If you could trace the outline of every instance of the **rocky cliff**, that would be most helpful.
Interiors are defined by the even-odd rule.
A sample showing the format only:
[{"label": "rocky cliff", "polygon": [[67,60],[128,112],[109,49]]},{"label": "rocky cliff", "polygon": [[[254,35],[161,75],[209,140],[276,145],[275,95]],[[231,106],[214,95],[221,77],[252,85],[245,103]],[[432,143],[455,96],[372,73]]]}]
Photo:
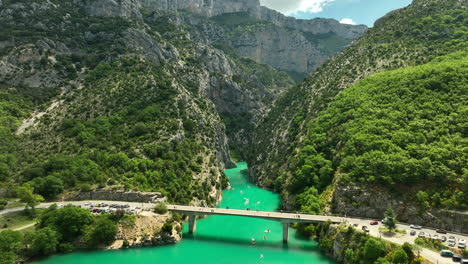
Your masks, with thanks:
[{"label": "rocky cliff", "polygon": [[[435,228],[441,228],[455,232],[464,233],[468,233],[468,214],[464,213],[438,209],[425,210],[412,202],[408,202],[405,198],[398,194],[390,192],[382,188],[363,188],[356,186],[349,186],[337,185],[333,193],[331,204],[332,211],[335,213],[352,217],[362,217],[378,219],[383,219],[385,212],[389,206],[393,208],[397,215],[397,219],[402,222]],[[418,192],[416,187],[413,192]]]},{"label": "rocky cliff", "polygon": [[178,243],[182,238],[181,228],[182,229],[181,223],[171,220],[172,215],[170,214],[159,215],[151,212],[144,211],[137,215],[128,217],[120,222],[118,228],[118,232],[113,243],[105,249],[113,249],[134,248],[174,244]]},{"label": "rocky cliff", "polygon": [[[203,31],[204,38],[213,41],[222,40],[234,48],[238,55],[250,58],[260,63],[265,63],[278,69],[299,74],[303,76],[309,73],[366,31],[367,27],[363,25],[356,26],[341,24],[337,21],[332,19],[321,19],[303,20],[287,17],[276,11],[260,6],[259,1],[236,0],[232,1],[221,0],[205,1],[191,1],[181,0],[177,1],[133,0],[117,1],[109,0],[89,1],[85,7],[89,15],[96,16],[107,16],[142,19],[145,13],[175,11],[181,10],[207,18],[212,18],[222,21],[224,16],[229,16],[235,14],[243,14],[247,18],[239,18],[240,23],[254,19],[258,22],[270,24],[268,27],[233,28],[228,25],[221,23],[221,27],[213,31],[213,26],[209,26],[210,31]],[[197,19],[190,19],[191,23]]]}]

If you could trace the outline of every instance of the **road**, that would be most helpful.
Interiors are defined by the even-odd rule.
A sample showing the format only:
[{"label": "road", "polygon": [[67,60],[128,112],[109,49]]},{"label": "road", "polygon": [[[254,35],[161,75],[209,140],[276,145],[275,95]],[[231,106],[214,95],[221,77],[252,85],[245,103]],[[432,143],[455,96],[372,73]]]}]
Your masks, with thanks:
[{"label": "road", "polygon": [[[301,214],[297,217],[298,214],[288,213],[243,210],[216,208],[210,208],[186,206],[174,205],[168,205],[168,209],[172,211],[183,212],[188,212],[207,215],[214,214],[238,215],[241,216],[263,218],[286,222],[311,222],[326,221],[328,218],[334,222],[344,222],[352,225],[357,224],[360,231],[363,225],[367,226],[370,230],[369,234],[375,237],[380,237],[391,242],[401,245],[406,242],[414,244],[414,239],[418,236],[409,236],[411,229],[408,224],[398,224],[397,228],[405,231],[408,233],[403,235],[398,234],[392,237],[386,236],[379,232],[379,228],[383,225],[370,225],[370,219],[364,219],[345,217],[319,216]],[[436,264],[452,264],[451,258],[443,258],[436,252],[422,248],[420,254],[428,260]],[[122,205],[127,204],[134,208],[138,207],[144,210],[150,210],[154,208],[154,204],[148,203],[139,203],[110,201],[91,201],[94,205],[99,203],[114,204]],[[1,215],[22,211],[25,207],[18,207],[0,211]],[[446,237],[453,235],[458,239],[463,239],[468,242],[468,234],[463,234],[447,233]],[[70,204],[84,207],[88,201],[67,201],[62,204]],[[431,236],[436,234],[435,230],[430,228],[424,228],[416,232],[422,232],[431,234]],[[35,208],[46,208],[55,203],[42,203]],[[34,225],[19,227],[22,229]]]},{"label": "road", "polygon": [[[379,225],[370,225],[370,220],[366,220],[358,219],[347,218],[348,223],[352,225],[354,224],[358,224],[358,229],[362,228],[363,224],[369,228],[369,234],[375,237],[379,237],[386,240],[397,244],[402,245],[406,242],[413,244],[415,239],[421,231],[432,236],[437,234],[434,229],[427,228],[423,228],[420,230],[416,230],[417,234],[414,236],[410,235],[411,230],[410,225],[406,224],[398,224],[396,229],[405,230],[407,234],[396,234],[393,236],[387,236],[379,231],[379,228],[384,227],[379,221]],[[442,257],[439,253],[425,248],[421,248],[420,255],[426,259],[436,264],[453,264],[454,262],[449,258]],[[451,236],[455,236],[457,240],[462,239],[468,241],[468,235],[464,235],[451,233],[442,234],[447,237]],[[438,233],[439,237],[442,235]]]}]

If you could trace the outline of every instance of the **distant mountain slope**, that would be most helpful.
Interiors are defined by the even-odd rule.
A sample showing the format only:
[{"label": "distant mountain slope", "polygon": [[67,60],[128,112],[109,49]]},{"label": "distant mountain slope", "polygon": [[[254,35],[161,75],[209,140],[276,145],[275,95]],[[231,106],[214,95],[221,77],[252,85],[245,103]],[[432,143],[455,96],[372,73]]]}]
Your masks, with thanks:
[{"label": "distant mountain slope", "polygon": [[[249,161],[252,165],[251,174],[258,183],[283,191],[283,196],[289,205],[295,204],[295,194],[301,193],[306,185],[300,180],[301,156],[308,151],[308,147],[311,143],[310,138],[314,133],[314,125],[321,112],[334,101],[339,93],[375,73],[427,63],[435,57],[466,49],[468,41],[467,16],[467,1],[452,0],[448,1],[426,0],[416,0],[409,7],[392,12],[377,22],[374,28],[370,29],[349,48],[323,65],[305,81],[287,92],[277,100],[274,106],[258,127]],[[306,175],[305,182],[321,191],[331,183],[333,173],[340,173],[344,161],[350,161],[350,153],[340,152],[341,146],[346,143],[341,140],[327,147],[326,154],[312,161],[315,173],[324,174],[323,183]],[[298,189],[286,188],[296,181],[302,187]],[[456,166],[467,167],[461,160],[455,159]],[[389,176],[387,170],[379,171],[379,177]],[[328,131],[324,131],[320,140],[326,141]],[[457,169],[456,177],[463,177],[464,172]],[[360,177],[370,177],[369,173],[361,172]],[[449,94],[450,100],[455,100],[455,94]],[[465,65],[457,63],[457,68]],[[463,139],[467,134],[460,134]],[[382,94],[386,91],[382,86]],[[353,134],[345,134],[351,138]],[[328,199],[325,192],[323,198]],[[374,212],[375,216],[381,212]],[[331,115],[328,119],[335,118]]]}]

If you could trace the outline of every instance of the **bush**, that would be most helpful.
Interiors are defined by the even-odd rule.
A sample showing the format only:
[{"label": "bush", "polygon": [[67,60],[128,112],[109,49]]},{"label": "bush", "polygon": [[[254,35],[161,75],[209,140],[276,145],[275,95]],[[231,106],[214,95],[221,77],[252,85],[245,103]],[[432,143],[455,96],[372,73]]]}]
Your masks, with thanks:
[{"label": "bush", "polygon": [[161,203],[157,204],[154,208],[154,212],[158,214],[166,214],[168,211],[167,205],[163,203]]},{"label": "bush", "polygon": [[162,231],[163,232],[168,233],[172,233],[173,228],[173,224],[169,223],[166,222],[166,224],[165,222],[161,229]]}]

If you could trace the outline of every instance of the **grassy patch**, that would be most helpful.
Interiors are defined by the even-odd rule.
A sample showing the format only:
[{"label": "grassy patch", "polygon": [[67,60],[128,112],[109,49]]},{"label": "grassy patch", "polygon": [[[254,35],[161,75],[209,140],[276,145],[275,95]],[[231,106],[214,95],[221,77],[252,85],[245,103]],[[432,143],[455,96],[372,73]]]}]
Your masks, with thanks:
[{"label": "grassy patch", "polygon": [[381,227],[380,226],[379,231],[384,233],[385,232],[392,232],[401,234],[405,234],[407,233],[406,230],[402,230],[398,229],[390,231],[389,229],[384,227]]},{"label": "grassy patch", "polygon": [[[13,229],[37,222],[37,217],[32,217],[23,211],[19,212],[18,212],[5,215],[4,216],[0,216],[0,231],[2,231],[8,229]],[[37,209],[37,213],[41,212],[39,211],[41,210]]]},{"label": "grassy patch", "polygon": [[24,207],[25,205],[25,203],[20,202],[19,199],[10,199],[9,198],[8,203],[5,208],[6,209],[20,207]]},{"label": "grassy patch", "polygon": [[419,238],[419,237],[414,240],[415,244],[433,251],[438,252],[443,249],[448,249],[448,247],[443,244],[438,240],[434,240],[426,238]]}]

